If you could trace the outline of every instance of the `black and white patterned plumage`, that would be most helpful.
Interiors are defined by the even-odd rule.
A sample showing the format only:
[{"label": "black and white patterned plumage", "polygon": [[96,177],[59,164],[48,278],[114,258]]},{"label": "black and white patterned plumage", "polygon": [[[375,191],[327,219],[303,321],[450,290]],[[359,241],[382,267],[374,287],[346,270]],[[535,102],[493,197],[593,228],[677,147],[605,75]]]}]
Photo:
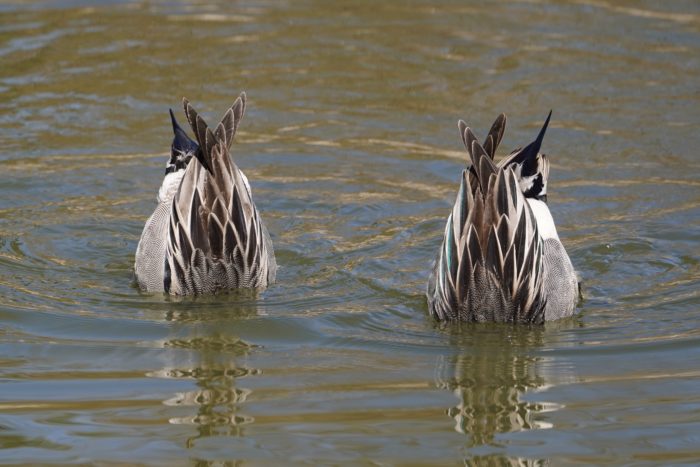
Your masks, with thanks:
[{"label": "black and white patterned plumage", "polygon": [[138,284],[143,290],[180,295],[205,294],[236,288],[262,288],[274,282],[277,268],[272,243],[267,230],[254,203],[247,178],[231,158],[229,152],[236,130],[245,111],[246,95],[241,93],[213,132],[187,100],[183,100],[186,116],[198,142],[191,141],[177,124],[171,112],[175,137],[164,181],[158,196],[158,206],[147,222],[136,252],[135,271]]},{"label": "black and white patterned plumage", "polygon": [[539,151],[549,118],[535,141],[521,150],[516,150],[497,165],[492,160],[503,136],[506,120],[505,115],[500,115],[482,145],[463,121],[459,121],[459,130],[473,164],[463,172],[457,199],[447,220],[442,244],[428,282],[427,297],[430,314],[438,320],[484,322],[538,323],[572,314],[577,300],[577,280],[569,258],[560,242],[546,203],[546,183],[549,172],[548,160]]},{"label": "black and white patterned plumage", "polygon": [[[547,181],[549,174],[549,162],[546,156],[539,152],[547,128],[551,117],[551,110],[536,139],[526,147],[517,149],[499,163],[499,166],[506,167],[513,167],[516,173],[519,183],[520,189],[527,198],[533,198],[546,202],[547,196]],[[503,121],[505,127],[505,115],[501,114]]]},{"label": "black and white patterned plumage", "polygon": [[[165,170],[165,175],[185,169],[192,158],[198,155],[199,145],[188,137],[186,133],[179,125],[171,108],[169,111],[174,134],[173,141],[171,147],[171,155]],[[199,159],[204,165],[206,162],[200,155]]]}]

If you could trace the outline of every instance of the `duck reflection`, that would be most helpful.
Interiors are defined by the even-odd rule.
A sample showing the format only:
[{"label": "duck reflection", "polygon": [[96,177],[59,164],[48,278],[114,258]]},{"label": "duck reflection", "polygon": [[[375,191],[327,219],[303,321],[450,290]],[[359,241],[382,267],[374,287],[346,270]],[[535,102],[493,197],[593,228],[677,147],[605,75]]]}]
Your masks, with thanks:
[{"label": "duck reflection", "polygon": [[542,346],[544,328],[518,327],[503,325],[469,325],[449,331],[452,347],[457,352],[442,359],[438,367],[437,377],[439,386],[452,391],[459,400],[458,404],[447,409],[447,414],[454,419],[454,430],[468,436],[468,447],[495,445],[498,434],[549,427],[547,423],[537,419],[539,414],[545,410],[545,404],[524,400],[522,396],[526,391],[545,386],[546,382],[542,375],[538,374],[538,357],[534,355],[533,349]]},{"label": "duck reflection", "polygon": [[252,391],[240,386],[240,380],[249,376],[259,374],[259,370],[242,365],[239,360],[248,355],[255,345],[245,341],[238,336],[243,323],[257,314],[257,306],[251,301],[243,304],[225,300],[226,304],[215,300],[206,301],[198,300],[194,302],[173,303],[173,307],[167,311],[165,319],[173,323],[172,336],[164,342],[165,347],[172,350],[168,355],[168,367],[162,371],[163,375],[170,378],[194,380],[194,388],[184,392],[179,392],[163,402],[166,406],[175,407],[177,415],[169,418],[170,424],[189,425],[196,427],[196,433],[187,438],[186,446],[191,448],[198,439],[215,436],[241,436],[246,425],[252,422],[253,418],[241,413],[241,406]]}]

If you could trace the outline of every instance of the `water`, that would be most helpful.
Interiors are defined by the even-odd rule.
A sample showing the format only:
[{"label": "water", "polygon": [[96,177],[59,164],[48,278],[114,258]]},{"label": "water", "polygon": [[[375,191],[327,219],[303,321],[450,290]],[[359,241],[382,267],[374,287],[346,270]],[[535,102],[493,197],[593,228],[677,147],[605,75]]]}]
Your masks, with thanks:
[{"label": "water", "polygon": [[[700,7],[694,1],[650,2],[449,2],[245,2],[213,5],[177,2],[93,2],[70,0],[1,4],[0,15],[0,463],[136,463],[181,465],[243,460],[255,465],[281,463],[582,464],[691,464],[700,462],[700,253],[700,93]],[[578,317],[540,327],[480,326],[440,327],[430,320],[422,291],[467,157],[455,126],[462,117],[483,137],[498,112],[510,115],[501,153],[531,141],[550,108],[555,112],[543,149],[553,160],[548,199],[561,236],[584,281],[584,300]],[[234,146],[234,156],[251,181],[256,201],[272,234],[279,264],[278,283],[257,297],[241,294],[181,300],[140,293],[132,284],[133,257],[144,222],[153,209],[171,139],[167,109],[173,107],[183,123],[180,100],[184,95],[213,122],[243,89],[250,102]]]}]

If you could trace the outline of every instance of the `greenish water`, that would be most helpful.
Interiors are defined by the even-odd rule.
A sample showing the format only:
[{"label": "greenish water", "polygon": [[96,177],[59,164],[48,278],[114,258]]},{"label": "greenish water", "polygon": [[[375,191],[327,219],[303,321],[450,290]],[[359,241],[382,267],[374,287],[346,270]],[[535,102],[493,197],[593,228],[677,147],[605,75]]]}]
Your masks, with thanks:
[{"label": "greenish water", "polygon": [[[0,463],[203,464],[240,460],[257,466],[287,463],[329,464],[695,464],[700,462],[700,8],[695,1],[652,1],[476,2],[225,2],[215,5],[193,2],[95,2],[68,1],[0,3]],[[428,317],[423,291],[466,158],[455,122],[462,117],[482,136],[500,111],[510,115],[502,153],[530,141],[550,108],[555,114],[543,148],[552,161],[548,199],[561,237],[584,281],[584,301],[576,318],[539,327],[482,326],[438,327]],[[243,89],[250,101],[234,147],[234,157],[250,179],[256,201],[273,237],[279,265],[278,282],[256,298],[244,294],[180,300],[140,293],[132,284],[133,257],[144,222],[153,210],[172,136],[167,111],[185,96],[212,121],[219,116]]]}]

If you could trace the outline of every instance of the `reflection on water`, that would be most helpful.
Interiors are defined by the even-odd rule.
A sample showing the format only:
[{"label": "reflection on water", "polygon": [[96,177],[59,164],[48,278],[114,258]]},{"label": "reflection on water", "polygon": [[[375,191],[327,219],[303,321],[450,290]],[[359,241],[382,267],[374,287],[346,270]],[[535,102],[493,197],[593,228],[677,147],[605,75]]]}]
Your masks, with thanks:
[{"label": "reflection on water", "polygon": [[440,357],[436,370],[436,381],[438,388],[450,391],[457,399],[457,404],[445,410],[446,414],[454,420],[453,429],[465,437],[466,465],[544,465],[548,463],[545,459],[503,455],[502,448],[515,438],[503,436],[529,430],[542,430],[557,429],[546,418],[545,414],[561,408],[558,404],[545,401],[538,390],[550,389],[560,383],[568,384],[575,381],[568,371],[560,369],[555,375],[550,374],[546,363],[548,359],[540,355],[542,347],[555,344],[548,336],[554,330],[569,330],[575,327],[579,318],[573,318],[541,327],[516,327],[508,325],[463,325],[459,328],[447,331],[453,353]]},{"label": "reflection on water", "polygon": [[542,386],[546,383],[536,372],[536,360],[523,346],[537,346],[541,332],[534,329],[524,333],[510,327],[489,329],[482,329],[468,336],[459,335],[457,340],[459,347],[466,347],[464,351],[450,358],[442,372],[441,386],[452,391],[459,400],[458,405],[449,409],[446,413],[455,420],[455,431],[468,435],[470,446],[494,444],[497,434],[537,428],[548,428],[548,426],[533,420],[533,414],[542,410],[541,404],[523,401],[520,396],[527,390]]},{"label": "reflection on water", "polygon": [[[198,439],[217,436],[241,436],[245,425],[253,422],[253,418],[241,412],[241,406],[252,391],[240,386],[240,379],[261,374],[260,370],[238,363],[256,346],[243,340],[234,332],[226,331],[226,324],[231,317],[255,316],[257,309],[255,304],[241,305],[228,299],[232,306],[224,312],[217,310],[215,317],[189,308],[184,310],[175,308],[167,311],[165,320],[178,324],[185,323],[186,336],[169,338],[164,343],[165,348],[192,350],[192,361],[185,362],[175,357],[173,364],[149,375],[154,377],[192,380],[195,387],[191,390],[177,393],[163,402],[166,406],[180,408],[179,414],[170,418],[168,423],[194,426],[197,432],[187,438],[185,445],[192,448]],[[174,326],[175,334],[182,330],[179,326]],[[212,302],[212,298],[204,298],[204,302]]]}]

